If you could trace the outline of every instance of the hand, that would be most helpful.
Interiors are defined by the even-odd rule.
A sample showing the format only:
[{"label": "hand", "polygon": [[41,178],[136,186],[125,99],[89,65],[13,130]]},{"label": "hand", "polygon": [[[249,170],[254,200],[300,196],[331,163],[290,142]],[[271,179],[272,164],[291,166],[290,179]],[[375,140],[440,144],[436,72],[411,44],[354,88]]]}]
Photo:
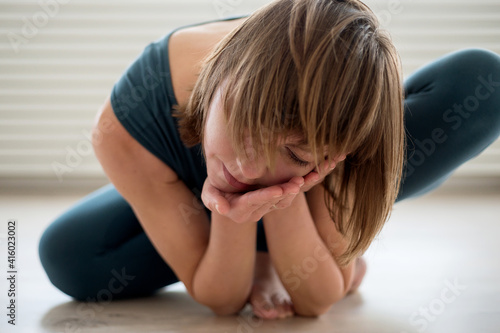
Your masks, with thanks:
[{"label": "hand", "polygon": [[318,170],[312,171],[303,177],[298,176],[291,179],[288,182],[244,193],[228,193],[221,191],[215,187],[206,178],[203,188],[201,197],[205,206],[209,208],[212,212],[216,212],[229,218],[238,223],[255,222],[259,220],[267,213],[275,209],[281,209],[289,207],[298,193],[301,191],[305,192],[321,182],[335,167],[338,162],[345,159],[345,154],[334,160],[330,165],[326,160],[318,166]]},{"label": "hand", "polygon": [[213,212],[225,216],[238,223],[256,222],[269,212],[277,208],[286,208],[290,205],[304,183],[303,177],[294,177],[287,182],[244,193],[228,193],[221,191],[212,185],[207,178],[203,186],[201,198],[205,206]]},{"label": "hand", "polygon": [[301,188],[301,191],[306,192],[316,185],[322,182],[329,173],[335,169],[337,163],[345,159],[345,154],[334,160],[330,165],[327,160],[318,165],[318,170],[315,169],[303,177],[304,179],[304,184]]}]

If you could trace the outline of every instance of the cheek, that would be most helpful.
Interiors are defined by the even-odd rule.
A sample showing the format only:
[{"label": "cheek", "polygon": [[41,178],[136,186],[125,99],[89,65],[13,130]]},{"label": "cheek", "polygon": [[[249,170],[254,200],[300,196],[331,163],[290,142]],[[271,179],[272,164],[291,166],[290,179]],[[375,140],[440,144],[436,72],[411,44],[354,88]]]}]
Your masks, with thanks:
[{"label": "cheek", "polygon": [[232,150],[229,141],[225,135],[225,130],[214,124],[207,122],[205,129],[203,141],[204,149],[207,156],[212,156],[216,155],[221,156],[226,156],[231,155]]},{"label": "cheek", "polygon": [[286,160],[286,157],[279,157],[277,161],[275,172],[273,175],[273,179],[275,184],[279,183],[283,183],[288,181],[294,177],[302,177],[310,173],[315,167],[305,167],[295,166]]}]

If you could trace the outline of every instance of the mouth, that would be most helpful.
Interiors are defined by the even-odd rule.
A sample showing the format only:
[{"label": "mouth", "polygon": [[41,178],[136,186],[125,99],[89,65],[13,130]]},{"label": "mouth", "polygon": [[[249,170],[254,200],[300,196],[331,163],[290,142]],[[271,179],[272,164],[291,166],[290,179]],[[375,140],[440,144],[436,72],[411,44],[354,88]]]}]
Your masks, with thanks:
[{"label": "mouth", "polygon": [[239,190],[243,191],[247,191],[253,187],[253,186],[248,184],[242,183],[237,180],[231,175],[223,163],[223,171],[227,182],[232,186]]}]

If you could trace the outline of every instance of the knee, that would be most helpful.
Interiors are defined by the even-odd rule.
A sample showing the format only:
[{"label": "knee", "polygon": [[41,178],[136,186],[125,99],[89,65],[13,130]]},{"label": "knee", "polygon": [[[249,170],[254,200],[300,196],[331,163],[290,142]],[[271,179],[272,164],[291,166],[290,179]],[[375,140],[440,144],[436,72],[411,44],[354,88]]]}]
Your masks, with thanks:
[{"label": "knee", "polygon": [[72,297],[79,300],[84,300],[87,293],[85,287],[84,274],[78,274],[78,270],[85,271],[82,267],[78,268],[77,265],[81,265],[84,260],[80,260],[79,255],[75,250],[77,246],[73,240],[70,240],[71,235],[57,220],[45,230],[40,239],[38,248],[40,261],[49,279],[53,285],[63,292]]},{"label": "knee", "polygon": [[483,130],[491,127],[495,132],[500,131],[500,56],[490,50],[478,48],[470,48],[456,52],[452,57],[454,65],[452,66],[456,74],[454,75],[456,87],[456,92],[461,90],[458,86],[463,86],[463,107],[469,112],[482,114],[475,119],[485,123],[477,128]]},{"label": "knee", "polygon": [[478,94],[480,98],[484,96],[500,95],[500,55],[487,49],[477,48],[469,48],[457,51],[443,57],[444,73],[441,73],[448,77],[449,83],[460,90],[460,87],[467,90],[471,93],[470,89],[475,89],[479,84],[482,88],[472,92]]},{"label": "knee", "polygon": [[58,236],[58,230],[52,223],[43,233],[39,241],[38,248],[39,255],[40,261],[50,280],[52,281],[51,276],[53,271],[58,269],[61,265],[64,260],[65,252],[60,249],[60,239]]},{"label": "knee", "polygon": [[[486,75],[491,74],[495,76],[499,76],[500,66],[500,55],[490,50],[482,48],[469,48],[461,50],[452,53],[452,59],[458,66],[468,68],[475,69],[479,70],[480,74]],[[467,72],[462,69],[462,72]]]}]

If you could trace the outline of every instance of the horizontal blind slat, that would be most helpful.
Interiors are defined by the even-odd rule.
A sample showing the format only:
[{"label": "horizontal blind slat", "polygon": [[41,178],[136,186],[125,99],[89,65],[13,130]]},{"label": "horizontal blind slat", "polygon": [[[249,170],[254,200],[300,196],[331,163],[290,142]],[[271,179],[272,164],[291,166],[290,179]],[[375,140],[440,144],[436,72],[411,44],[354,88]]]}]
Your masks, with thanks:
[{"label": "horizontal blind slat", "polygon": [[[230,6],[221,11],[215,5],[219,2],[199,0],[146,0],[142,1],[118,0],[75,0],[58,6],[56,14],[50,16],[36,0],[3,0],[0,4],[0,33],[8,38],[0,39],[0,178],[15,177],[59,179],[51,164],[68,165],[69,151],[83,149],[90,144],[88,134],[97,112],[119,77],[147,45],[177,27],[232,15],[247,14],[265,4],[269,0],[222,1]],[[469,47],[481,47],[500,53],[500,0],[411,0],[398,2],[395,13],[392,0],[365,0],[367,4],[375,11],[384,27],[389,30],[402,59],[405,78],[421,66],[446,53]],[[457,169],[457,175],[492,175],[500,178],[500,141],[497,141],[479,156]],[[81,162],[62,177],[106,179],[95,155],[81,156]],[[47,23],[37,27],[33,36],[24,36],[27,22],[33,24],[35,15],[48,16]],[[7,37],[17,36],[25,39],[17,46]]]}]

